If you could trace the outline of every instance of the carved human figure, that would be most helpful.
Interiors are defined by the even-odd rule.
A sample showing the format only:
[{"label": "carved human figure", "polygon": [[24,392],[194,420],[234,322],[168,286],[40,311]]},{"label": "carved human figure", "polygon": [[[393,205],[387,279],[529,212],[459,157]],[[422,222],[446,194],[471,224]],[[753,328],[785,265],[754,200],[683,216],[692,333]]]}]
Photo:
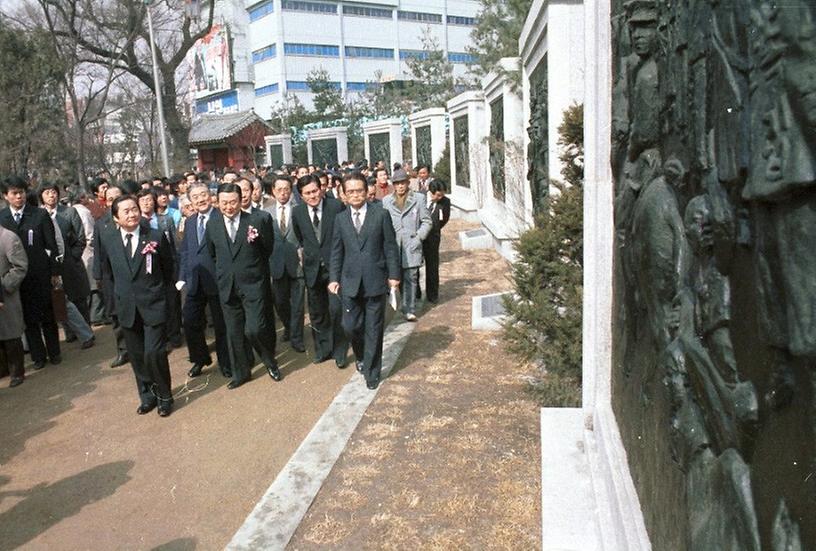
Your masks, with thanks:
[{"label": "carved human figure", "polygon": [[[816,26],[813,22],[812,7],[802,5],[782,12],[775,6],[754,13],[755,20],[765,32],[765,40],[758,45],[757,57],[764,61],[756,101],[766,103],[761,121],[765,143],[754,146],[759,153],[742,194],[743,198],[751,203],[755,232],[754,263],[760,301],[760,322],[764,336],[777,353],[771,390],[766,398],[773,407],[780,408],[790,402],[794,387],[786,355],[816,359],[816,251],[813,245],[816,234]],[[780,32],[778,17],[798,17],[797,24],[785,27],[796,30],[796,35],[786,36]]]},{"label": "carved human figure", "polygon": [[650,332],[658,349],[663,349],[670,341],[668,318],[675,298],[688,271],[689,261],[688,245],[676,194],[685,184],[686,169],[678,159],[672,158],[663,166],[663,174],[646,183],[640,193],[634,205],[632,214],[631,269],[634,274],[639,296],[639,308],[645,310]]}]

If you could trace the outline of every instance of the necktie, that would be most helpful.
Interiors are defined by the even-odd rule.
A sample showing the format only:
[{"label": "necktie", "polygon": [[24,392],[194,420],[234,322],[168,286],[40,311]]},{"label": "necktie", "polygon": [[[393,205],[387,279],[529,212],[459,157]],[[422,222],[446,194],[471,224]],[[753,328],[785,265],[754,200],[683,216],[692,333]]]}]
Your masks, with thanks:
[{"label": "necktie", "polygon": [[205,219],[206,219],[205,215],[199,215],[199,222],[197,232],[198,243],[200,244],[203,242],[205,230]]},{"label": "necktie", "polygon": [[313,216],[312,220],[313,224],[316,230],[319,226],[320,222],[320,220],[318,216],[318,211],[317,207],[313,207]]},{"label": "necktie", "polygon": [[280,206],[280,229],[282,234],[285,234],[287,225],[286,224],[286,210],[284,206]]},{"label": "necktie", "polygon": [[14,214],[15,225],[16,223],[18,226],[21,220],[22,212],[19,211]]},{"label": "necktie", "polygon": [[359,234],[361,229],[360,213],[359,210],[354,212],[354,224],[356,232]]},{"label": "necktie", "polygon": [[237,229],[236,228],[236,223],[235,218],[231,218],[229,222],[229,235],[230,241],[234,243]]},{"label": "necktie", "polygon": [[127,232],[126,237],[126,247],[127,255],[129,259],[132,258],[133,254],[132,247],[132,242],[133,234]]}]

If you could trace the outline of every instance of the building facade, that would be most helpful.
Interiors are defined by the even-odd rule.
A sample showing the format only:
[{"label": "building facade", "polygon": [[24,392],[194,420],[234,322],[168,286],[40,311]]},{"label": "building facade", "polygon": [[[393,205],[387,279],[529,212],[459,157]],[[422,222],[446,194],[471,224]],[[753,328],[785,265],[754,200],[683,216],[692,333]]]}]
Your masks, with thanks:
[{"label": "building facade", "polygon": [[273,107],[288,95],[295,95],[307,108],[312,106],[312,94],[307,83],[307,76],[312,70],[321,68],[327,71],[331,82],[348,97],[364,91],[374,81],[407,78],[410,74],[406,60],[423,54],[422,33],[430,32],[453,65],[455,76],[463,76],[474,59],[466,51],[479,9],[477,0],[381,0],[375,3],[366,1],[281,0],[230,0],[218,3],[219,17],[229,32],[232,79],[230,87],[212,94],[197,96],[195,110],[198,114],[244,111],[251,108],[263,118],[270,119]]}]

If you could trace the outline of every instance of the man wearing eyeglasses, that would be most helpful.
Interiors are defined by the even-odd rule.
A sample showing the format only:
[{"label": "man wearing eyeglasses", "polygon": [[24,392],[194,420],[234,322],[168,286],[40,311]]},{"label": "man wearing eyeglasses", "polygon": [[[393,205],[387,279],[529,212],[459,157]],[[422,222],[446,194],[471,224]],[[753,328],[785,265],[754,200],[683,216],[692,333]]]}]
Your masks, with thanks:
[{"label": "man wearing eyeglasses", "polygon": [[328,291],[340,295],[343,309],[342,325],[351,342],[357,361],[357,369],[364,375],[368,388],[373,390],[378,387],[382,365],[382,355],[386,298],[390,288],[399,287],[400,269],[400,259],[391,217],[382,207],[367,203],[366,177],[361,173],[355,170],[344,177],[342,185],[348,201],[348,208],[336,217],[333,234]]}]

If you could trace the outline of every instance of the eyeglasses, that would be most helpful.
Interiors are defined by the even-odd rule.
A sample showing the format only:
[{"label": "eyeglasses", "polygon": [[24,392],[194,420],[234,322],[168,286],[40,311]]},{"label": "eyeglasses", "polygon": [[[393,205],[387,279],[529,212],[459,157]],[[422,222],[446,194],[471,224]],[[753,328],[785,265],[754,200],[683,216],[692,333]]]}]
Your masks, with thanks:
[{"label": "eyeglasses", "polygon": [[357,188],[353,189],[349,189],[345,190],[346,195],[353,194],[361,194],[366,193],[366,189],[364,188]]}]

